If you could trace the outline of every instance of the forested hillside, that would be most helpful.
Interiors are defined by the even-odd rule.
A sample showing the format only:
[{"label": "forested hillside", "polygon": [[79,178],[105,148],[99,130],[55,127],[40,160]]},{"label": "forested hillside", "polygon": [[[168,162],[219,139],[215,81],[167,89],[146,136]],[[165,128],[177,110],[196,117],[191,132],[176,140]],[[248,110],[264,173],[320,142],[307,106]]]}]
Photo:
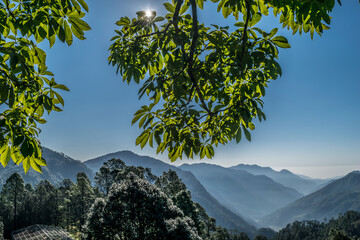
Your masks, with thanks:
[{"label": "forested hillside", "polygon": [[33,188],[30,184],[25,182],[20,174],[14,173],[8,178],[0,194],[0,222],[3,223],[5,237],[9,238],[11,231],[16,229],[34,224],[43,224],[59,226],[69,231],[76,238],[85,237],[89,239],[130,239],[129,236],[139,236],[136,239],[229,239],[248,240],[247,234],[217,226],[215,219],[208,216],[204,208],[192,200],[191,194],[176,173],[170,170],[157,177],[151,173],[151,170],[141,167],[127,166],[120,159],[110,159],[95,176],[96,187],[93,187],[85,173],[77,173],[76,182],[66,179],[57,186],[52,185],[49,181],[43,180]]},{"label": "forested hillside", "polygon": [[262,222],[266,225],[270,225],[282,227],[291,222],[305,220],[317,220],[321,221],[325,219],[329,219],[333,217],[337,217],[340,213],[344,213],[350,210],[360,211],[360,172],[357,171],[350,173],[344,177],[334,181],[328,185],[321,189],[292,203],[285,207],[263,218]]},{"label": "forested hillside", "polygon": [[179,167],[184,170],[191,171],[195,176],[213,196],[219,200],[223,204],[228,207],[237,214],[241,214],[252,219],[259,219],[259,218],[296,200],[303,196],[302,194],[291,188],[282,185],[274,181],[269,177],[262,175],[257,176],[242,170],[236,170],[222,167],[217,165],[207,164],[185,164]]},{"label": "forested hillside", "polygon": [[251,234],[255,234],[256,228],[243,219],[240,214],[235,214],[227,208],[210,194],[192,173],[188,171],[184,171],[176,167],[165,163],[157,159],[146,156],[141,156],[128,151],[122,151],[109,154],[84,162],[87,166],[95,172],[99,170],[103,163],[113,158],[118,158],[124,161],[127,165],[140,166],[147,168],[150,168],[155,175],[159,176],[170,169],[176,171],[191,193],[194,201],[202,205],[206,210],[209,215],[217,219],[218,224],[227,228],[240,230]]},{"label": "forested hillside", "polygon": [[5,168],[0,167],[0,187],[5,184],[7,178],[11,176],[15,172],[21,175],[24,180],[28,183],[32,184],[33,186],[37,184],[42,180],[46,180],[53,184],[59,183],[65,179],[70,179],[75,182],[76,178],[76,174],[80,172],[86,173],[89,178],[93,180],[93,171],[89,169],[86,165],[79,161],[75,160],[68,156],[45,147],[43,147],[43,157],[46,161],[48,166],[42,167],[43,174],[41,174],[31,169],[25,174],[23,167],[14,164],[10,165]]},{"label": "forested hillside", "polygon": [[[98,172],[108,160],[115,158],[124,159],[124,164],[150,170],[157,178],[172,169],[186,186],[193,201],[203,207],[207,215],[216,219],[216,223],[224,229],[233,229],[237,231],[244,232],[250,237],[254,237],[260,234],[270,237],[275,233],[267,228],[257,229],[253,226],[270,226],[278,229],[294,221],[315,219],[321,221],[325,218],[329,219],[349,210],[360,210],[359,206],[360,176],[359,172],[354,172],[301,199],[296,200],[301,194],[292,189],[281,185],[267,176],[252,174],[246,171],[206,164],[183,165],[179,168],[150,157],[137,155],[129,151],[122,151],[106,155],[84,162],[77,161],[63,154],[44,147],[44,155],[49,165],[43,168],[44,174],[36,173],[31,170],[25,175],[22,168],[13,165],[0,170],[1,185],[6,186],[2,191],[3,196],[1,202],[5,233],[10,228],[23,226],[33,223],[48,223],[68,228],[75,227],[79,232],[85,223],[85,217],[80,217],[92,204],[96,197],[104,195],[98,183],[94,189],[96,178],[94,172]],[[20,183],[16,186],[21,193],[18,200],[23,202],[17,206],[16,212],[8,200],[11,193],[6,182],[10,177]],[[266,206],[266,203],[287,204],[283,201],[289,201],[289,205],[263,218],[259,225],[251,220],[253,212],[259,214],[266,214],[270,205]],[[78,203],[75,199],[79,197],[76,192],[79,188],[79,184],[84,184],[86,191],[92,192],[86,203]],[[269,169],[255,166],[256,171],[269,171]],[[290,202],[289,198],[293,197],[296,201]],[[70,209],[75,209],[75,213],[69,213]],[[45,204],[44,208],[36,203]],[[17,219],[16,224],[10,219]],[[288,171],[286,175],[294,175]],[[66,202],[65,206],[62,201]]]},{"label": "forested hillside", "polygon": [[352,211],[347,212],[339,215],[338,218],[333,218],[325,222],[320,222],[315,220],[309,221],[297,221],[287,225],[286,227],[282,229],[274,236],[273,240],[356,240],[360,239],[360,212]]}]

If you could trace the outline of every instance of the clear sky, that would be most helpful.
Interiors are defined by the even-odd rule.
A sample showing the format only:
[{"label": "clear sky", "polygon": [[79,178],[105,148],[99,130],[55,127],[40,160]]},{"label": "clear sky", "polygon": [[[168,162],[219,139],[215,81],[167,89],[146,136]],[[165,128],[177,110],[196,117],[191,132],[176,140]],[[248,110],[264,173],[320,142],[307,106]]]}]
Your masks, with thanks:
[{"label": "clear sky", "polygon": [[[341,175],[360,167],[360,7],[358,0],[345,0],[342,7],[337,5],[332,14],[331,30],[326,31],[322,37],[316,36],[311,40],[309,35],[293,35],[285,29],[278,32],[287,37],[293,48],[281,50],[279,61],[283,70],[283,76],[270,84],[266,94],[264,111],[267,116],[267,121],[256,124],[256,130],[252,132],[252,142],[231,143],[217,148],[213,160],[201,160],[224,166],[230,166],[242,163],[269,166],[277,169],[286,168],[300,174],[321,178]],[[64,112],[53,113],[47,118],[48,122],[42,128],[40,139],[43,145],[82,161],[115,151],[130,150],[141,155],[148,155],[169,162],[166,155],[156,155],[156,150],[148,147],[141,149],[135,145],[135,140],[140,131],[135,125],[131,126],[132,114],[145,102],[139,102],[137,97],[138,85],[123,83],[121,77],[115,74],[115,69],[107,64],[108,50],[113,32],[117,27],[114,23],[122,16],[134,17],[137,10],[149,9],[156,10],[160,15],[163,10],[162,3],[167,1],[153,0],[107,0],[103,1],[88,0],[90,11],[85,19],[93,29],[86,34],[87,39],[83,41],[76,40],[70,48],[58,41],[53,48],[48,50],[48,66],[54,73],[57,81],[68,86],[72,92],[63,94],[65,102]],[[223,20],[222,15],[216,13],[211,2],[207,1],[205,10],[200,12],[200,20],[210,24],[216,24],[224,26],[234,24],[232,19]],[[261,27],[268,31],[275,27],[281,27],[271,16],[261,23]],[[198,161],[192,160],[179,160],[174,164],[192,163]],[[48,49],[48,44],[42,44],[43,48]]]}]

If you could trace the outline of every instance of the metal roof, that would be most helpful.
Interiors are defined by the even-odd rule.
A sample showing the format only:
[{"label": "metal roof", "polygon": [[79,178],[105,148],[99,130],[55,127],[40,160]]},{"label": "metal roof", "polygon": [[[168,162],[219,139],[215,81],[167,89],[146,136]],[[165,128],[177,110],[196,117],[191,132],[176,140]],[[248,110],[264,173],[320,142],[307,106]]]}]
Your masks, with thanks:
[{"label": "metal roof", "polygon": [[13,231],[12,234],[12,240],[73,240],[70,236],[64,229],[53,226],[43,225],[39,225],[37,224]]}]

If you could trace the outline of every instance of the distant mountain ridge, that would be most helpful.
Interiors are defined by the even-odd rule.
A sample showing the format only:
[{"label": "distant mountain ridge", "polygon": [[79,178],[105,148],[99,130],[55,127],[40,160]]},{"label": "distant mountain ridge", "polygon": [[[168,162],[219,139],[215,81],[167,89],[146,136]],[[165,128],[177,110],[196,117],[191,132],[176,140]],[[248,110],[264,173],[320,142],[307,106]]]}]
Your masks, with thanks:
[{"label": "distant mountain ridge", "polygon": [[81,172],[85,172],[91,180],[93,177],[93,173],[86,165],[79,161],[75,160],[68,156],[45,147],[42,147],[43,153],[43,157],[46,161],[49,166],[42,167],[43,174],[34,171],[33,169],[30,169],[27,174],[25,174],[22,165],[19,166],[11,163],[5,168],[0,167],[0,187],[5,183],[7,178],[12,174],[16,172],[20,174],[26,182],[30,183],[34,185],[38,184],[42,180],[47,180],[53,184],[56,184],[60,182],[64,179],[70,179],[75,182],[76,173]]},{"label": "distant mountain ridge", "polygon": [[360,171],[354,171],[344,177],[334,181],[321,189],[294,202],[281,209],[278,210],[270,214],[262,219],[262,223],[265,225],[273,225],[278,227],[282,227],[291,222],[305,220],[317,220],[321,221],[325,218],[329,219],[333,217],[337,217],[339,213],[344,213],[349,210],[360,211]]},{"label": "distant mountain ridge", "polygon": [[217,165],[202,163],[197,164],[184,164],[179,167],[182,169],[192,172],[195,176],[213,196],[235,213],[249,217],[252,219],[257,219],[268,214],[273,211],[282,207],[293,201],[298,199],[304,195],[291,188],[282,185],[263,175],[254,175],[246,171],[226,168]]},{"label": "distant mountain ridge", "polygon": [[120,158],[128,165],[141,166],[151,168],[153,173],[157,175],[161,175],[165,171],[170,169],[175,170],[191,192],[194,201],[200,203],[206,210],[209,215],[216,218],[218,224],[229,229],[236,229],[245,232],[250,236],[255,236],[257,229],[246,221],[240,216],[234,213],[222,205],[212,196],[211,196],[191,172],[185,171],[156,159],[145,156],[140,156],[130,151],[123,151],[106,155],[84,162],[75,160],[68,156],[45,147],[43,147],[43,157],[47,162],[48,166],[42,168],[43,174],[36,172],[32,169],[25,175],[22,165],[10,165],[5,168],[0,168],[0,189],[8,177],[15,172],[19,173],[27,183],[34,185],[38,184],[42,180],[47,180],[54,184],[56,184],[67,178],[76,181],[76,174],[79,172],[84,172],[88,175],[89,179],[93,180],[95,172],[102,166],[104,162],[112,158]]},{"label": "distant mountain ridge", "polygon": [[[191,192],[194,201],[200,203],[206,210],[209,215],[216,218],[218,224],[224,227],[246,232],[250,237],[260,233],[254,226],[262,226],[281,227],[292,221],[310,219],[322,220],[326,218],[336,217],[339,213],[351,210],[360,211],[360,171],[355,171],[340,179],[328,181],[301,177],[286,170],[276,171],[271,168],[254,165],[247,165],[241,164],[230,168],[226,168],[211,164],[185,164],[179,167],[173,166],[154,158],[138,155],[130,151],[123,151],[112,153],[82,162],[73,159],[65,154],[43,147],[43,156],[49,165],[43,168],[43,175],[31,170],[25,176],[22,165],[10,165],[5,168],[0,168],[0,189],[10,175],[15,172],[20,173],[26,182],[36,184],[45,178],[54,184],[68,178],[75,182],[75,177],[78,172],[85,172],[92,180],[96,171],[102,166],[104,162],[112,158],[120,158],[128,165],[147,167],[151,168],[154,174],[159,175],[170,169],[175,170]],[[305,190],[310,189],[311,183],[321,189],[304,197],[294,189],[283,185],[294,184],[296,188],[302,185],[297,182],[303,183],[305,179]],[[257,219],[262,213],[269,213],[257,224],[252,219]],[[267,212],[271,208],[276,211],[271,213]],[[278,206],[282,206],[277,211]]]},{"label": "distant mountain ridge", "polygon": [[252,165],[240,164],[229,168],[237,170],[242,170],[246,171],[255,175],[264,175],[269,177],[275,181],[287,187],[292,188],[305,195],[313,192],[326,185],[329,180],[307,178],[302,177],[293,173],[288,170],[284,169],[280,171],[276,171],[269,167],[263,167],[256,165]]}]

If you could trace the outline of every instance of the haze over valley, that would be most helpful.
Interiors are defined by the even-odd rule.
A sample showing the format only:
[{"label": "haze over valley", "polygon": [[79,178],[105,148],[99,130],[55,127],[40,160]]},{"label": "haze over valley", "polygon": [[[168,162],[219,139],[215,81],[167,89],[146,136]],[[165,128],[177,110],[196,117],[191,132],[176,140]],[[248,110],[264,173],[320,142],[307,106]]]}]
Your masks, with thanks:
[{"label": "haze over valley", "polygon": [[12,173],[17,172],[28,182],[35,185],[44,179],[56,184],[67,178],[75,182],[75,173],[84,172],[93,180],[94,175],[106,161],[116,158],[120,159],[130,166],[141,166],[145,168],[150,168],[155,175],[159,176],[170,169],[176,171],[191,193],[193,200],[203,206],[211,217],[215,217],[221,226],[253,234],[256,232],[256,228],[267,227],[278,229],[295,220],[320,220],[333,218],[349,210],[360,210],[360,199],[358,195],[360,188],[360,173],[356,171],[350,173],[337,179],[315,179],[304,176],[297,175],[287,170],[276,171],[271,168],[254,165],[239,164],[235,166],[227,168],[212,164],[205,163],[195,164],[184,164],[178,167],[168,164],[157,159],[145,156],[141,156],[130,151],[121,151],[105,155],[82,162],[73,159],[66,155],[44,147],[44,157],[47,161],[49,167],[44,167],[42,175],[31,170],[25,175],[22,168],[16,165],[0,169],[0,184],[4,185],[5,181]]}]

